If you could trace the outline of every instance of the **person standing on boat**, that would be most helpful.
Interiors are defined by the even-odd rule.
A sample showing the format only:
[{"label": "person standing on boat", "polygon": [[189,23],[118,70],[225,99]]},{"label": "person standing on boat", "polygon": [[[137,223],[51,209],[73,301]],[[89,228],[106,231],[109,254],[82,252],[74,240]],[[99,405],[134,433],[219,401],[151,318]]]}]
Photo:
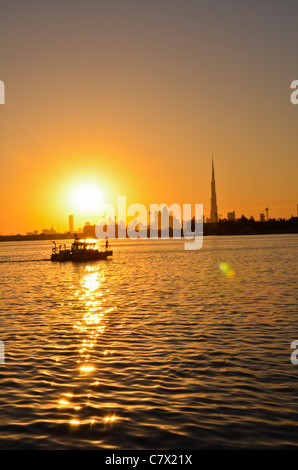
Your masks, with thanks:
[{"label": "person standing on boat", "polygon": [[106,250],[108,250],[109,244],[108,238],[106,235],[105,239],[106,241],[105,242]]}]

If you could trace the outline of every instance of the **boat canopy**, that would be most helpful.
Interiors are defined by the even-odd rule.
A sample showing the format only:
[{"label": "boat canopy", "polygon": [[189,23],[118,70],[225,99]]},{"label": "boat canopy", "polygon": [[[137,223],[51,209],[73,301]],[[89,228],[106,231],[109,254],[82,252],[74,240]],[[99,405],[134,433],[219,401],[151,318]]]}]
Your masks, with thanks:
[{"label": "boat canopy", "polygon": [[97,242],[80,241],[76,241],[72,244],[72,248],[77,249],[91,249],[95,247],[96,243]]}]

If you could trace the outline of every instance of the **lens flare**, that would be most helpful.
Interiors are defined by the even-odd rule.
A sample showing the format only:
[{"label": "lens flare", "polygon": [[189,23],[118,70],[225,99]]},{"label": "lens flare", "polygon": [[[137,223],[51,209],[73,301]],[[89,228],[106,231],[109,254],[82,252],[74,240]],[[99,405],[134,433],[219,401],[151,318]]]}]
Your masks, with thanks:
[{"label": "lens flare", "polygon": [[221,262],[219,265],[219,268],[223,275],[229,279],[234,278],[236,273],[235,272],[234,270],[230,268],[229,264],[225,262]]}]

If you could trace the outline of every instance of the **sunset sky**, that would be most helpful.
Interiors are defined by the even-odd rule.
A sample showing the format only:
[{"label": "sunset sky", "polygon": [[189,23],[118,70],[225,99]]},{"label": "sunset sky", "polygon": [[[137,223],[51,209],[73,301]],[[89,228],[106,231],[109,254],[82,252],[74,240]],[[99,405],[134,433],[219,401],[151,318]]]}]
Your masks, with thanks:
[{"label": "sunset sky", "polygon": [[290,83],[298,77],[297,57],[298,49],[298,3],[293,0],[275,1],[209,0],[55,0],[49,1],[11,0],[0,5],[0,78],[6,86],[5,105],[0,105],[0,145],[1,165],[0,188],[0,233],[7,235],[53,227],[68,230],[68,214],[74,214],[76,227],[82,226],[86,220],[95,221],[94,216],[76,203],[81,186],[98,188],[103,201],[115,204],[118,195],[127,195],[127,203],[203,203],[205,217],[210,215],[211,158],[213,152],[219,213],[223,218],[230,211],[258,218],[268,204],[270,217],[289,217],[296,214],[298,163],[298,106],[290,103]]}]

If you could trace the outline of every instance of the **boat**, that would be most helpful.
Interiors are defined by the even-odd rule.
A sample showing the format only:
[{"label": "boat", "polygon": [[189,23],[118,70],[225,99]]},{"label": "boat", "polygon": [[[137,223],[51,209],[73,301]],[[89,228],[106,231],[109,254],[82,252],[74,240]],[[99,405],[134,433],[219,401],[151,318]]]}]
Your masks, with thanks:
[{"label": "boat", "polygon": [[58,261],[62,262],[66,261],[81,262],[101,260],[105,260],[112,256],[113,252],[110,248],[109,243],[107,237],[105,243],[105,248],[100,251],[97,247],[97,243],[86,239],[82,240],[75,235],[74,243],[73,241],[70,249],[66,249],[66,245],[60,245],[58,248],[55,241],[52,249],[51,260],[54,261]]}]

